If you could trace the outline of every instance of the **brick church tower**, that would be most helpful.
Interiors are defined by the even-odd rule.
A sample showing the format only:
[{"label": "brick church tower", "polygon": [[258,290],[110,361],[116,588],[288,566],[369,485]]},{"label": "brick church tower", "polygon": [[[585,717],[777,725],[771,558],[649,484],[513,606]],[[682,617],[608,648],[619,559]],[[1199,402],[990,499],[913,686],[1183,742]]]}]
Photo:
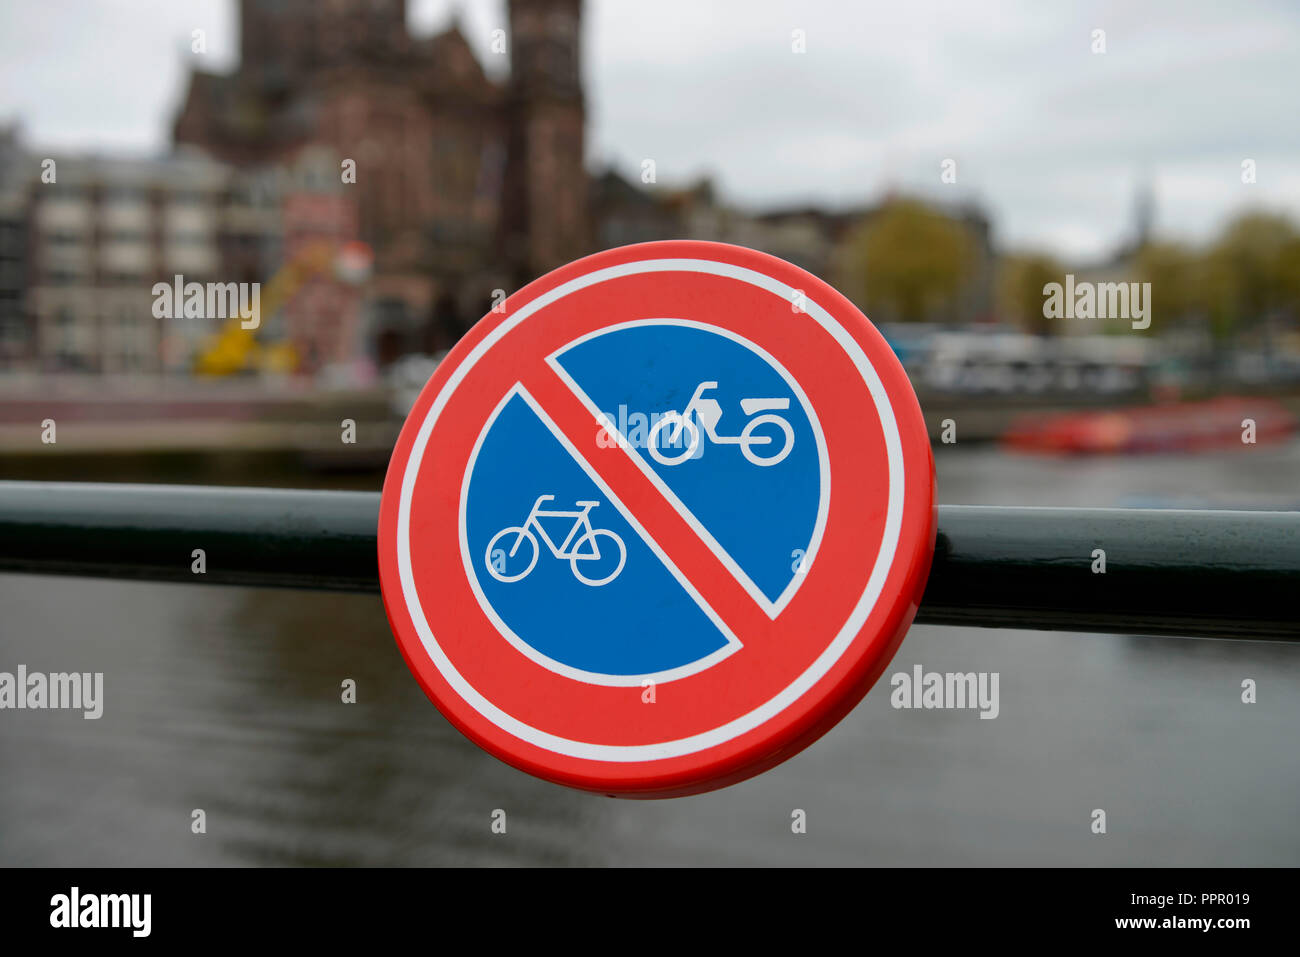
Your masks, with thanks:
[{"label": "brick church tower", "polygon": [[378,61],[407,55],[412,50],[406,24],[406,0],[240,0],[240,44],[243,69],[271,86],[289,86],[303,74],[322,67],[368,59]]},{"label": "brick church tower", "polygon": [[190,144],[241,168],[294,167],[305,156],[332,151],[335,170],[345,158],[355,161],[355,180],[341,186],[343,195],[356,204],[357,236],[374,250],[374,272],[367,291],[378,319],[375,338],[396,336],[405,349],[429,351],[449,345],[489,308],[495,288],[514,289],[557,265],[590,252],[589,179],[584,166],[585,107],[580,75],[581,0],[508,0],[510,79],[496,83],[478,62],[457,15],[441,34],[411,37],[406,24],[407,0],[239,0],[241,62],[231,74],[194,70],[172,131],[176,144]]},{"label": "brick church tower", "polygon": [[592,251],[588,207],[589,184],[584,163],[585,106],[580,71],[581,0],[509,0],[511,72],[505,103],[508,143],[502,225],[504,246],[516,286],[554,267]]}]

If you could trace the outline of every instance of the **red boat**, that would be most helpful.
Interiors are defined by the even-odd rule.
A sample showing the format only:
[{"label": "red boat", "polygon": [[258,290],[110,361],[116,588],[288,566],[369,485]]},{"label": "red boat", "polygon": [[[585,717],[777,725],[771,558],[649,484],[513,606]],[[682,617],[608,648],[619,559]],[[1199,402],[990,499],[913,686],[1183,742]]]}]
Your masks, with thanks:
[{"label": "red boat", "polygon": [[1027,415],[1015,421],[1002,437],[1002,444],[1014,450],[1087,454],[1139,452],[1186,451],[1249,445],[1251,420],[1254,424],[1253,440],[1258,443],[1282,440],[1297,429],[1297,419],[1283,404],[1272,398],[1223,397],[1209,400],[1096,411]]}]

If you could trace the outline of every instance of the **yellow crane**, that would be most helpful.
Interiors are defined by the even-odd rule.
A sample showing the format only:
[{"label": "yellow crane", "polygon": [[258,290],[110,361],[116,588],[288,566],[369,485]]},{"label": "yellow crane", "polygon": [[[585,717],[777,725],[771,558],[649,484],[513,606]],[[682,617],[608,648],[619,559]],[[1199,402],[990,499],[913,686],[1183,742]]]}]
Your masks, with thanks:
[{"label": "yellow crane", "polygon": [[287,373],[296,369],[298,357],[292,343],[287,341],[265,344],[259,341],[257,335],[263,327],[262,320],[271,318],[296,294],[306,281],[330,268],[335,262],[338,250],[334,242],[322,241],[304,246],[294,257],[284,264],[267,283],[260,298],[259,322],[255,328],[244,328],[240,316],[228,317],[219,332],[208,338],[195,356],[194,369],[198,375],[223,376],[251,370]]}]

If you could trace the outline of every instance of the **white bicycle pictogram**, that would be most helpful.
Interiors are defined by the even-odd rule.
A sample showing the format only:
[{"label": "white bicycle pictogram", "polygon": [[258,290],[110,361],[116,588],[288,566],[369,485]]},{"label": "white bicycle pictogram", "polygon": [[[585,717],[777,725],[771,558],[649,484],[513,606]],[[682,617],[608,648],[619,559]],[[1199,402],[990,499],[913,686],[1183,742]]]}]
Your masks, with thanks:
[{"label": "white bicycle pictogram", "polygon": [[[703,393],[718,387],[716,380],[699,383],[686,408],[681,412],[671,411],[665,414],[651,427],[647,440],[650,455],[659,463],[669,466],[678,465],[695,456],[702,440],[700,425],[692,420],[692,414],[714,444],[738,444],[745,458],[756,466],[773,466],[784,460],[791,451],[794,440],[793,429],[786,419],[768,410],[787,410],[791,401],[787,398],[741,398],[740,405],[746,415],[766,412],[750,420],[738,436],[718,435],[717,426],[723,414],[722,408],[716,399],[702,397]],[[775,454],[763,456],[753,451],[753,447],[773,444],[772,436],[754,434],[758,428],[769,424],[777,426],[784,435],[784,443]],[[680,444],[683,431],[689,436],[685,449],[679,454],[666,454],[658,447],[661,431],[670,425],[674,427],[665,444],[675,448]]]},{"label": "white bicycle pictogram", "polygon": [[[601,503],[594,501],[578,501],[574,503],[581,511],[540,510],[543,503],[554,499],[555,495],[542,495],[537,499],[523,525],[503,528],[489,540],[486,552],[486,562],[489,573],[501,582],[515,582],[527,576],[537,563],[540,552],[537,536],[541,538],[556,559],[569,559],[573,575],[581,582],[590,586],[601,586],[610,582],[620,574],[626,559],[626,548],[622,539],[613,531],[592,527],[589,512]],[[498,542],[510,534],[515,536],[504,559],[512,559],[525,542],[531,550],[531,556],[523,570],[515,574],[499,571],[493,558]],[[580,562],[597,562],[603,557],[599,541],[603,537],[608,538],[617,551],[618,561],[613,571],[604,577],[588,578],[580,569]],[[561,544],[557,547],[541,523],[541,518],[571,518],[575,521]],[[590,545],[584,552],[584,545]]]}]

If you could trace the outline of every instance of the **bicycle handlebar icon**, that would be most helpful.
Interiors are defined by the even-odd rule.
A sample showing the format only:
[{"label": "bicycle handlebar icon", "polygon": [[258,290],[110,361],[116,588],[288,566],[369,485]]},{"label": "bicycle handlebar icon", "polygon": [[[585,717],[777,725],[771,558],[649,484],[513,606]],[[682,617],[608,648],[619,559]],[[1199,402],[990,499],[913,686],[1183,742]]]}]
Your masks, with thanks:
[{"label": "bicycle handlebar icon", "polygon": [[[791,451],[794,440],[793,429],[785,418],[768,411],[789,409],[789,398],[741,398],[740,405],[746,415],[768,412],[750,420],[738,436],[718,435],[717,426],[723,414],[722,408],[716,399],[702,397],[704,392],[718,388],[718,381],[707,381],[699,384],[683,412],[671,411],[665,414],[651,427],[647,440],[648,451],[656,461],[667,466],[678,465],[697,454],[702,440],[701,429],[691,418],[693,413],[711,441],[716,444],[738,444],[744,457],[754,465],[767,467],[776,465],[785,459]],[[769,445],[774,441],[771,436],[754,434],[759,427],[768,424],[776,425],[783,433],[784,441],[780,449],[772,455],[762,456],[753,451],[753,446]],[[659,440],[663,429],[670,425],[674,427],[665,444],[675,447],[680,444],[683,430],[690,436],[683,452],[670,455],[661,451]]]},{"label": "bicycle handlebar icon", "polygon": [[[592,527],[589,512],[601,503],[594,501],[578,501],[574,503],[581,511],[540,510],[543,503],[554,499],[555,495],[541,495],[534,504],[523,525],[506,527],[497,532],[488,543],[486,554],[487,569],[494,578],[507,583],[520,580],[528,575],[536,565],[540,552],[537,538],[538,534],[556,559],[569,559],[573,575],[584,584],[597,587],[608,583],[620,574],[626,559],[626,548],[622,539],[613,531]],[[602,577],[587,577],[580,569],[579,562],[598,562],[602,557],[599,539],[607,537],[617,551],[618,561],[613,571]],[[540,518],[571,518],[575,521],[561,544],[557,547],[541,523]],[[531,550],[531,556],[523,570],[514,574],[505,572],[506,561],[513,558],[525,542]],[[515,537],[508,552],[501,556],[499,569],[493,559],[498,543],[512,533]],[[584,552],[584,545],[590,545]]]}]

